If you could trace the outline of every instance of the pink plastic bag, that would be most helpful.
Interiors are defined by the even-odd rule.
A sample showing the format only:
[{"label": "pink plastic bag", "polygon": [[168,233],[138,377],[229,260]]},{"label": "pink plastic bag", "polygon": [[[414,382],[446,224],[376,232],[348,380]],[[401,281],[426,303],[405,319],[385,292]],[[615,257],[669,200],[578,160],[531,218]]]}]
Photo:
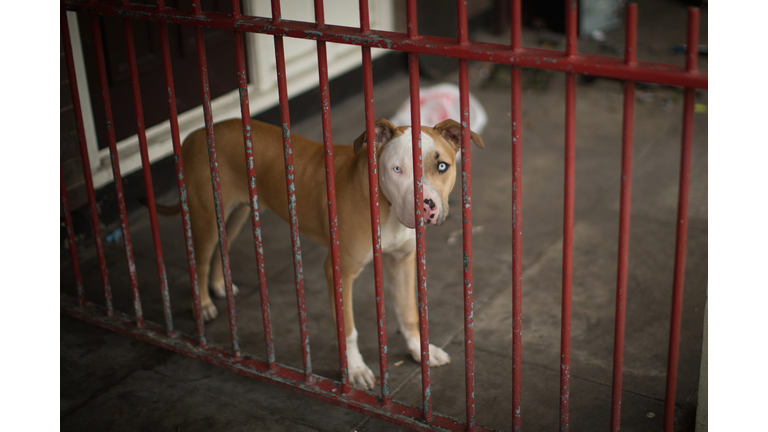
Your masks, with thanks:
[{"label": "pink plastic bag", "polygon": [[[432,87],[420,89],[420,103],[421,125],[432,126],[448,118],[461,122],[460,105],[460,95],[458,85],[444,83]],[[470,93],[470,128],[479,135],[487,124],[487,116],[482,104]],[[411,125],[410,97],[401,106],[390,121],[396,125]]]}]

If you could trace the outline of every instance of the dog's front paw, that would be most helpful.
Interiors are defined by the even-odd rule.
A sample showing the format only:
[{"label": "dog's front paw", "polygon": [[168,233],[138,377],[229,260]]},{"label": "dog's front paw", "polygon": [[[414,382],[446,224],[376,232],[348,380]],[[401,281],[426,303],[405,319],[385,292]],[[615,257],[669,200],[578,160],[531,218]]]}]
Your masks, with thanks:
[{"label": "dog's front paw", "polygon": [[[429,362],[430,366],[438,367],[442,365],[450,363],[450,356],[442,349],[430,343],[429,348]],[[419,363],[421,362],[420,341],[418,338],[411,338],[408,342],[409,350],[414,360]]]},{"label": "dog's front paw", "polygon": [[372,371],[365,363],[362,357],[357,350],[356,344],[351,351],[348,344],[348,350],[347,354],[349,379],[350,383],[353,387],[365,390],[373,390],[375,383],[375,377]]},{"label": "dog's front paw", "polygon": [[[219,284],[212,284],[210,287],[214,294],[218,298],[226,298],[226,292],[224,283]],[[233,283],[232,286],[233,296],[237,296],[240,291],[238,287]]]},{"label": "dog's front paw", "polygon": [[218,312],[216,307],[213,303],[209,301],[209,303],[205,304],[201,304],[201,312],[203,321],[207,322],[213,320],[218,316]]},{"label": "dog's front paw", "polygon": [[430,344],[430,365],[433,366],[438,367],[442,365],[450,363],[450,358],[449,354],[439,347],[434,345]]},{"label": "dog's front paw", "polygon": [[349,368],[349,379],[350,383],[353,387],[365,390],[372,390],[375,385],[375,377],[371,369],[363,363],[360,367],[353,368],[351,364]]}]

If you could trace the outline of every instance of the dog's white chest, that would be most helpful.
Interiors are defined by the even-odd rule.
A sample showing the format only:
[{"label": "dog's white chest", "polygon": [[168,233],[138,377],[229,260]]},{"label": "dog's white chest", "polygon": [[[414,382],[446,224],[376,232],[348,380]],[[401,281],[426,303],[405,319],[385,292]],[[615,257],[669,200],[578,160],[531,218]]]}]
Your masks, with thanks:
[{"label": "dog's white chest", "polygon": [[386,222],[381,226],[382,250],[384,253],[388,253],[396,255],[405,254],[413,250],[416,246],[416,241],[415,230],[406,227],[400,223],[394,212],[390,206],[390,213]]}]

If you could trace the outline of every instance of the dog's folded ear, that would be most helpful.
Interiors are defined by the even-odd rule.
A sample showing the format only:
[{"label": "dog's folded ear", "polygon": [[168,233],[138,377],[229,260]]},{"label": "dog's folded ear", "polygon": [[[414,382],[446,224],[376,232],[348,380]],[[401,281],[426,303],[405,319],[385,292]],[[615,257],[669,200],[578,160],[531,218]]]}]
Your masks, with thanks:
[{"label": "dog's folded ear", "polygon": [[[434,128],[457,152],[461,150],[461,125],[453,119],[447,119],[435,125]],[[470,140],[481,149],[485,148],[484,142],[481,136],[470,130]]]},{"label": "dog's folded ear", "polygon": [[[377,150],[383,145],[393,138],[397,127],[386,119],[382,118],[375,123],[374,141]],[[364,144],[367,144],[367,131],[364,131],[354,142],[354,153],[359,153],[361,150]]]}]

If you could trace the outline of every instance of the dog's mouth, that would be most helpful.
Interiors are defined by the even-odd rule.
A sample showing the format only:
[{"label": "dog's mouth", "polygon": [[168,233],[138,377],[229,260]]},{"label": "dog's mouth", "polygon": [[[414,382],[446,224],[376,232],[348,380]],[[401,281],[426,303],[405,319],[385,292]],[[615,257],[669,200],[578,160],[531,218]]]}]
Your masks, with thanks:
[{"label": "dog's mouth", "polygon": [[[424,218],[424,225],[432,225],[437,226],[442,225],[445,219],[441,220],[436,215],[432,215],[435,217],[429,218]],[[410,229],[416,229],[415,217],[412,224],[407,223],[401,219],[400,215],[397,215],[398,221],[403,225]]]}]

